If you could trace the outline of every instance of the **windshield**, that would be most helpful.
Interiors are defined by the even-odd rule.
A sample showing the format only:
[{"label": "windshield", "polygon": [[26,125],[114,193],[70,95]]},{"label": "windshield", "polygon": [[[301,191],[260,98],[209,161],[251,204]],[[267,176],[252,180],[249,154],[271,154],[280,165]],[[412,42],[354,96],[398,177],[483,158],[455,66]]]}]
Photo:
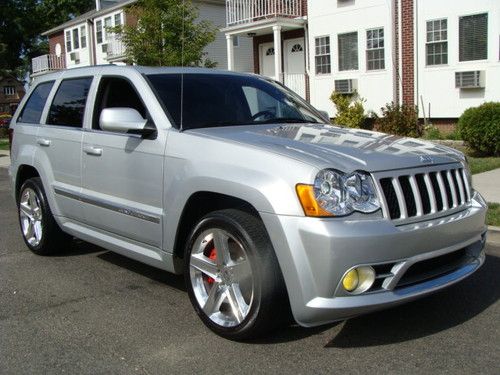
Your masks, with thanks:
[{"label": "windshield", "polygon": [[277,83],[257,76],[243,76],[224,74],[189,74],[152,74],[147,76],[151,83],[175,127],[179,129],[190,129],[211,127],[279,123],[326,123],[317,111],[294,93]]}]

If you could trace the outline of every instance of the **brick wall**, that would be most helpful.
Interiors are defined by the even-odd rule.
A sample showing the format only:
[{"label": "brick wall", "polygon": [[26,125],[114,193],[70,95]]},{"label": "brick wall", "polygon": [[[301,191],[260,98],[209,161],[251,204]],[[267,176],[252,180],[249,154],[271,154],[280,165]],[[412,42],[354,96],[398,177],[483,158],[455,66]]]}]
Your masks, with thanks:
[{"label": "brick wall", "polygon": [[[8,76],[3,78],[0,77],[0,113],[8,113],[13,114],[19,103],[24,96],[25,92],[24,85],[19,81],[13,77]],[[4,95],[4,86],[11,86],[15,87],[15,95]]]},{"label": "brick wall", "polygon": [[308,12],[308,0],[302,0],[302,5],[301,3],[302,11],[302,16],[307,16]]},{"label": "brick wall", "polygon": [[402,49],[401,53],[402,71],[402,100],[404,104],[411,105],[415,105],[414,94],[415,90],[414,89],[415,82],[414,81],[414,23],[413,0],[401,0],[401,41]]},{"label": "brick wall", "polygon": [[63,55],[65,52],[64,33],[65,32],[61,31],[53,34],[48,37],[49,47],[49,53],[52,54],[56,54],[56,53],[55,49],[58,42],[61,46],[61,50]]}]

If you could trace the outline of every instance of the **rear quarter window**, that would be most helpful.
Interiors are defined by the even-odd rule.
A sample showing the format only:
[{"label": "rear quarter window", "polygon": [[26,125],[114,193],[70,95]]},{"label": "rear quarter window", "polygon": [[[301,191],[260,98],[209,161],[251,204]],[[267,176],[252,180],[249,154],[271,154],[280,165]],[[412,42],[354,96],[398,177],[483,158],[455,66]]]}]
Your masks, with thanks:
[{"label": "rear quarter window", "polygon": [[47,121],[47,125],[55,125],[71,127],[82,127],[87,98],[92,81],[92,77],[86,77],[82,78],[70,79],[63,80],[59,86],[55,96],[51,105]]},{"label": "rear quarter window", "polygon": [[23,108],[18,118],[17,122],[32,123],[39,124],[42,113],[49,94],[54,84],[54,81],[47,81],[39,84],[35,87]]}]

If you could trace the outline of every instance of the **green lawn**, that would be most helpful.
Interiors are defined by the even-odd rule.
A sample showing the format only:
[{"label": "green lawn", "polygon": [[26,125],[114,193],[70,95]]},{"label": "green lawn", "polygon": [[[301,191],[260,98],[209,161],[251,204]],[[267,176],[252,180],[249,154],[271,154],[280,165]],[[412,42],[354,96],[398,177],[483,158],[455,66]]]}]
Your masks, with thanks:
[{"label": "green lawn", "polygon": [[468,159],[472,175],[475,174],[495,169],[500,167],[500,157],[468,157]]},{"label": "green lawn", "polygon": [[500,226],[500,204],[496,203],[488,203],[487,220],[487,224],[489,225],[496,226]]},{"label": "green lawn", "polygon": [[4,139],[0,138],[0,150],[8,150],[9,148],[9,143],[8,139]]}]

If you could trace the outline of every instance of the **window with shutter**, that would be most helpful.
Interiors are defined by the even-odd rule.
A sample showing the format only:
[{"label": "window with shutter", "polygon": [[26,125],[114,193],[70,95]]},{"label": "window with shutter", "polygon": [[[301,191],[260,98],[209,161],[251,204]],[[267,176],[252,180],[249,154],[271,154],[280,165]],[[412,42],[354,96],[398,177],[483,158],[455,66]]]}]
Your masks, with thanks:
[{"label": "window with shutter", "polygon": [[484,60],[488,58],[487,50],[488,28],[488,14],[486,13],[474,15],[459,17],[459,61]]},{"label": "window with shutter", "polygon": [[352,70],[358,70],[358,43],[357,32],[351,32],[353,33],[340,34],[338,35],[339,51],[339,71]]}]

